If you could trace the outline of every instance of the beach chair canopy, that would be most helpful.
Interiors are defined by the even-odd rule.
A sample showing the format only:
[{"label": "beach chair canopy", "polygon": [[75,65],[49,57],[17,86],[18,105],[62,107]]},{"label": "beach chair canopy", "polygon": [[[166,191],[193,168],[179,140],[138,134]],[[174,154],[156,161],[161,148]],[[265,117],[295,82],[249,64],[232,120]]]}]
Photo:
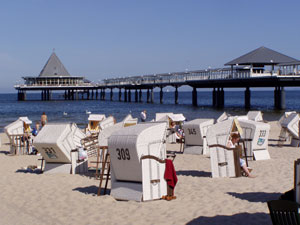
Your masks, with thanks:
[{"label": "beach chair canopy", "polygon": [[20,120],[26,124],[32,124],[32,121],[27,118],[29,117],[20,117],[19,120]]},{"label": "beach chair canopy", "polygon": [[133,118],[131,114],[128,114],[122,121],[124,127],[135,125],[138,123],[138,118]]},{"label": "beach chair canopy", "polygon": [[287,129],[293,137],[298,138],[299,138],[299,114],[297,113],[291,113],[287,118],[283,118],[280,124],[282,127]]},{"label": "beach chair canopy", "polygon": [[32,121],[27,118],[29,117],[20,117],[19,119],[11,123],[4,128],[5,132],[8,136],[13,135],[20,135],[24,134],[24,123],[28,125],[32,124]]},{"label": "beach chair canopy", "polygon": [[251,120],[261,122],[263,121],[263,117],[261,111],[249,111],[247,114],[248,119]]},{"label": "beach chair canopy", "polygon": [[53,123],[51,124],[46,124],[41,130],[35,138],[33,144],[41,155],[43,156],[46,162],[65,163],[71,163],[71,150],[81,147],[81,139],[85,138],[86,136],[77,126],[75,123]]},{"label": "beach chair canopy", "polygon": [[113,116],[110,116],[106,118],[99,123],[99,125],[101,129],[102,130],[106,128],[114,125],[115,124],[115,120]]},{"label": "beach chair canopy", "polygon": [[88,121],[101,121],[106,118],[104,114],[90,114],[88,118]]},{"label": "beach chair canopy", "polygon": [[185,136],[185,144],[188,145],[203,145],[203,139],[205,135],[206,137],[206,133],[208,129],[208,128],[214,124],[214,119],[196,119],[185,123],[183,126],[183,128]]},{"label": "beach chair canopy", "polygon": [[218,123],[224,121],[228,119],[228,116],[226,112],[223,112],[216,121],[216,123]]},{"label": "beach chair canopy", "polygon": [[[108,140],[108,149],[110,154],[111,160],[111,165],[115,178],[120,181],[141,182],[143,176],[141,162],[141,157],[145,155],[151,155],[159,158],[160,159],[166,159],[166,147],[165,143],[166,135],[166,123],[144,123],[142,124],[138,124],[135,126],[126,127],[112,133]],[[157,168],[153,163],[153,167],[149,168],[155,175],[157,172]]]},{"label": "beach chair canopy", "polygon": [[166,113],[156,113],[155,121],[168,121],[169,116],[174,114],[172,112],[168,112]]},{"label": "beach chair canopy", "polygon": [[168,115],[171,120],[175,122],[182,122],[186,120],[186,119],[183,114],[170,114],[172,115]]}]

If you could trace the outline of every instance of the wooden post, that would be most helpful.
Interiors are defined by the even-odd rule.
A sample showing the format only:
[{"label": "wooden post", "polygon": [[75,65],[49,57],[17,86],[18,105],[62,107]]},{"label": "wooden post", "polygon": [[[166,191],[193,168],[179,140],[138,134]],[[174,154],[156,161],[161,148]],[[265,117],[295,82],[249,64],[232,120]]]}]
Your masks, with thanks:
[{"label": "wooden post", "polygon": [[113,88],[111,88],[110,95],[110,101],[113,101]]},{"label": "wooden post", "polygon": [[150,101],[150,91],[151,90],[147,89],[147,103],[151,102]]}]

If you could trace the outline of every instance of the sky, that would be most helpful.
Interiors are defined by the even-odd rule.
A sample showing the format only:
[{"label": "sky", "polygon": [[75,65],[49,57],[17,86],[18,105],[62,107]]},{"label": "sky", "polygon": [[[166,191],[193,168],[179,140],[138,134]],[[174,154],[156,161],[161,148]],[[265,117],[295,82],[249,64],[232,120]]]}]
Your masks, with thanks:
[{"label": "sky", "polygon": [[182,71],[221,67],[229,61],[257,48],[264,46],[280,52],[293,58],[300,59],[300,20],[299,16],[300,6],[299,0],[167,0],[62,0],[0,0],[0,93],[12,93],[16,92],[13,87],[16,82],[20,82],[23,76],[38,76],[54,49],[55,52],[71,75],[76,76],[84,76],[88,79],[95,82],[107,78]]}]

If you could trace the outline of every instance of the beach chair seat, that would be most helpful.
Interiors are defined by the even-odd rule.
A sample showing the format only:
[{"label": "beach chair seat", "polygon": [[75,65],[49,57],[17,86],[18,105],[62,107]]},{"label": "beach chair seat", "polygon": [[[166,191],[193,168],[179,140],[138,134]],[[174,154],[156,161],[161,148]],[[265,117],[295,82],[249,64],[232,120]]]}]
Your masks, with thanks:
[{"label": "beach chair seat", "polygon": [[270,215],[273,225],[300,225],[299,204],[296,203],[296,202],[284,200],[273,200],[267,202],[270,214]]}]

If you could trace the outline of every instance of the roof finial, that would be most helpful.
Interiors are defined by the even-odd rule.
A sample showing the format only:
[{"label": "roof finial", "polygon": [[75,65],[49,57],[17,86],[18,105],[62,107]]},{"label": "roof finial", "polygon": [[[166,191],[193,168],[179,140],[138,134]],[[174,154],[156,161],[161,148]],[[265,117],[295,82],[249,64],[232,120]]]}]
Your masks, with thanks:
[{"label": "roof finial", "polygon": [[53,48],[53,54],[55,52],[55,48]]}]

